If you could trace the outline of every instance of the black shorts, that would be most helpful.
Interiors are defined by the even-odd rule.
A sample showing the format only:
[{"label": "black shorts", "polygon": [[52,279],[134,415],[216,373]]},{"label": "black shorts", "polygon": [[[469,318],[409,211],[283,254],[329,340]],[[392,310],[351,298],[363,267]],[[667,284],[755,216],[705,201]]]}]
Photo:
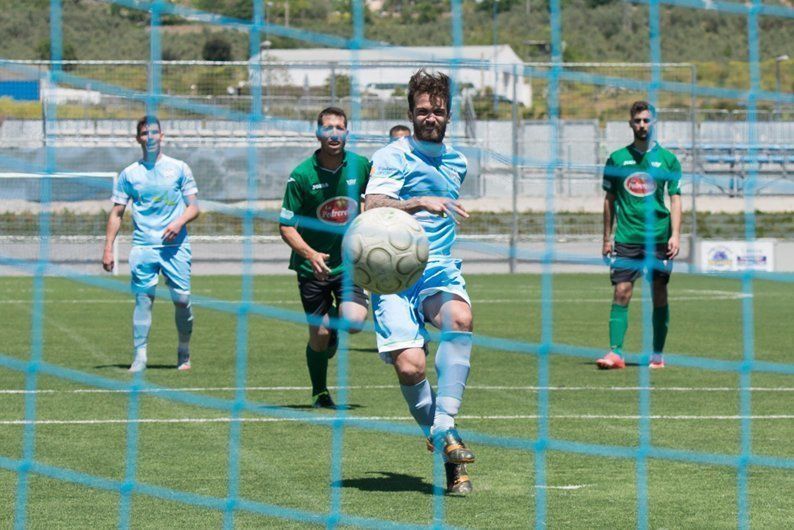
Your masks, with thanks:
[{"label": "black shorts", "polygon": [[349,291],[343,291],[343,275],[339,274],[324,280],[313,278],[298,276],[298,283],[301,300],[304,310],[308,315],[322,316],[328,313],[334,303],[338,307],[341,302],[354,302],[367,308],[369,307],[369,300],[367,295],[361,287],[352,284]]},{"label": "black shorts", "polygon": [[[646,247],[642,244],[629,244],[615,243],[613,252],[610,261],[610,277],[612,285],[623,282],[633,282],[645,273],[646,278],[652,277],[653,281],[658,280],[668,284],[673,267],[673,260],[667,257],[667,244],[656,244],[655,249],[655,254],[651,271],[646,270],[645,258],[646,254]],[[652,275],[647,274],[652,271]]]}]

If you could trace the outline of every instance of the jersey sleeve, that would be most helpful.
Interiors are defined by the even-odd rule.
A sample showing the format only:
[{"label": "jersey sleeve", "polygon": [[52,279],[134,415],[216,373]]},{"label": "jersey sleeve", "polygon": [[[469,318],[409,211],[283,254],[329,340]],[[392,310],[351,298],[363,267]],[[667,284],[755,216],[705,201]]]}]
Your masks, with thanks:
[{"label": "jersey sleeve", "polygon": [[122,171],[118,176],[114,184],[111,200],[114,204],[126,205],[130,199],[130,195],[128,189],[128,179],[127,181],[126,171]]},{"label": "jersey sleeve", "polygon": [[366,189],[366,195],[385,195],[391,198],[398,199],[403,186],[405,177],[404,168],[404,158],[399,150],[385,148],[376,152],[373,156],[369,180]]},{"label": "jersey sleeve", "polygon": [[182,174],[181,185],[182,195],[185,197],[198,194],[198,190],[192,171],[186,163],[182,163]]},{"label": "jersey sleeve", "polygon": [[615,185],[615,167],[614,162],[611,156],[607,160],[605,164],[602,181],[602,189],[607,192],[614,193],[616,192]]},{"label": "jersey sleeve", "polygon": [[468,161],[466,157],[466,156],[461,153],[459,155],[463,166],[463,170],[460,173],[460,180],[461,186],[465,180],[467,176],[468,168]]},{"label": "jersey sleeve", "polygon": [[291,174],[287,181],[286,187],[278,223],[289,226],[295,226],[298,222],[296,215],[300,210],[303,200],[303,195],[300,184],[296,179],[294,174]]},{"label": "jersey sleeve", "polygon": [[673,155],[670,167],[667,187],[669,196],[676,195],[681,195],[680,184],[680,180],[682,175],[682,171],[680,163],[677,158]]}]

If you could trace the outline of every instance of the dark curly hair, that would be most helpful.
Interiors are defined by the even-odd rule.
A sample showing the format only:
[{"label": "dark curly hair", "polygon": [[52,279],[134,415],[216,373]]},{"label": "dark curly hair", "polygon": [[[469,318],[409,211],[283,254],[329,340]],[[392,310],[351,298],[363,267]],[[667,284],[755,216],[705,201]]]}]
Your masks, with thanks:
[{"label": "dark curly hair", "polygon": [[646,101],[640,100],[633,103],[630,108],[630,117],[633,118],[637,114],[644,111],[649,111],[652,116],[656,118],[656,110],[654,106]]},{"label": "dark curly hair", "polygon": [[445,73],[438,72],[431,74],[423,68],[415,73],[411,78],[408,85],[408,95],[407,95],[410,113],[414,111],[415,105],[415,95],[426,93],[432,98],[441,98],[446,104],[448,114],[451,106],[450,79]]}]

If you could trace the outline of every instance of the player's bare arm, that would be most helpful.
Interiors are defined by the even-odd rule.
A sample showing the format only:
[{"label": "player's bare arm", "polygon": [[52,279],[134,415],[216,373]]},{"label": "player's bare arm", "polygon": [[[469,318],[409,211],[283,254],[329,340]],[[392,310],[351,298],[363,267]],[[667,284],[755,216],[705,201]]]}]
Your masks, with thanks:
[{"label": "player's bare arm", "polygon": [[671,196],[670,214],[671,216],[671,236],[668,241],[667,248],[667,254],[668,258],[675,258],[678,254],[680,250],[680,232],[682,212],[681,196],[677,194]]},{"label": "player's bare arm", "polygon": [[412,214],[421,211],[426,211],[438,215],[449,215],[459,224],[458,217],[466,218],[470,217],[468,213],[460,202],[449,198],[428,196],[422,197],[416,197],[406,200],[402,200],[394,199],[382,194],[371,194],[366,196],[366,209],[370,209],[380,207],[390,207],[405,211]]},{"label": "player's bare arm", "polygon": [[614,224],[615,215],[615,201],[616,197],[614,193],[607,192],[604,199],[603,218],[603,238],[602,255],[605,256],[609,255],[612,251],[612,232]]},{"label": "player's bare arm", "polygon": [[308,245],[298,232],[296,228],[288,225],[280,224],[279,229],[282,239],[294,252],[308,260],[311,264],[315,277],[319,280],[326,280],[331,271],[326,262],[330,258],[329,254],[318,252]]},{"label": "player's bare arm", "polygon": [[114,269],[113,245],[121,226],[122,220],[126,205],[120,204],[114,204],[109,215],[106,230],[106,239],[102,261],[103,269],[109,273]]},{"label": "player's bare arm", "polygon": [[187,206],[182,215],[166,227],[163,234],[163,239],[165,242],[169,242],[175,239],[181,231],[184,226],[194,220],[199,216],[200,212],[198,204],[197,196],[195,194],[185,197],[185,199]]}]

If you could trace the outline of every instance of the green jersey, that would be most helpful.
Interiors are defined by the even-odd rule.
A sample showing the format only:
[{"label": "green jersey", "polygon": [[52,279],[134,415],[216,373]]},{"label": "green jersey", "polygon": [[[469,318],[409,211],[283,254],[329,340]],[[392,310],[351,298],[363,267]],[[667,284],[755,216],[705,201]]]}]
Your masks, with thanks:
[{"label": "green jersey", "polygon": [[680,195],[681,166],[675,155],[656,143],[651,149],[643,153],[630,145],[612,153],[608,159],[605,166],[602,186],[604,190],[615,195],[615,207],[617,218],[617,227],[614,242],[626,244],[644,244],[647,231],[646,207],[651,209],[651,226],[653,241],[658,244],[668,242],[672,229],[669,211],[664,202],[664,190],[666,185],[669,196]]},{"label": "green jersey", "polygon": [[[360,209],[360,198],[366,189],[371,163],[364,157],[346,150],[342,165],[335,170],[328,170],[321,167],[317,158],[319,150],[294,169],[288,179],[279,220],[281,224],[295,227],[306,243],[315,251],[328,254],[330,258],[327,263],[332,275],[342,273],[341,245],[343,234],[340,229],[348,224],[356,216]],[[314,273],[310,261],[292,251],[289,268],[296,271],[300,276],[313,277]],[[328,226],[328,231],[322,229],[323,225]]]}]

